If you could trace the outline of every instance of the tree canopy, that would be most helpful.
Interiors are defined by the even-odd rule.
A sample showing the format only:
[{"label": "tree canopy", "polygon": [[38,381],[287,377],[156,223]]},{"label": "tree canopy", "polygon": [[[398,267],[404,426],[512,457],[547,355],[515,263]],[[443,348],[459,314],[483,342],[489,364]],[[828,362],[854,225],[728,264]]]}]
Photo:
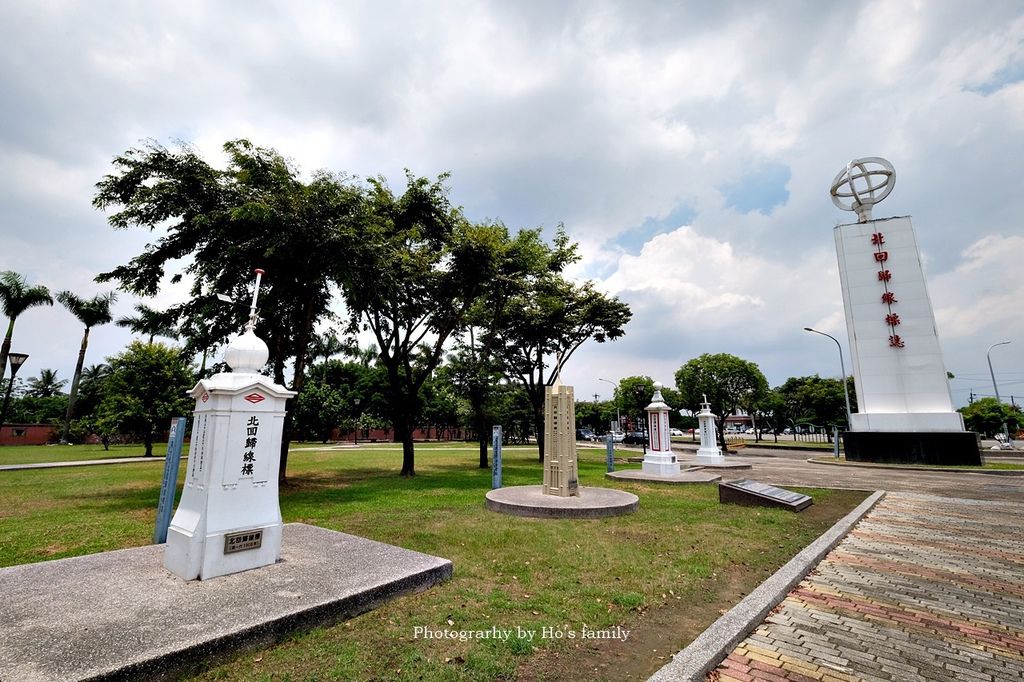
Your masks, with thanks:
[{"label": "tree canopy", "polygon": [[615,297],[607,296],[596,289],[592,282],[574,283],[561,274],[566,266],[578,260],[576,247],[560,227],[551,246],[544,249],[530,277],[523,278],[521,284],[513,290],[507,301],[507,315],[501,325],[497,325],[489,332],[495,335],[495,354],[507,374],[521,383],[532,406],[540,461],[544,460],[543,415],[546,387],[554,384],[562,367],[585,342],[592,339],[600,343],[616,340],[625,334],[624,328],[633,315],[629,306]]},{"label": "tree canopy", "polygon": [[145,456],[151,456],[155,433],[162,430],[172,417],[188,415],[194,407],[192,399],[187,396],[187,390],[192,387],[193,377],[192,370],[184,360],[180,350],[157,343],[134,341],[121,353],[108,358],[110,372],[105,381],[106,387],[104,399],[99,409],[100,430],[134,434],[145,443]]},{"label": "tree canopy", "polygon": [[41,305],[53,305],[53,300],[47,287],[41,285],[29,286],[25,278],[21,275],[12,271],[0,272],[0,309],[8,319],[8,326],[0,350],[0,379],[6,376],[7,363],[12,341],[13,333],[16,320],[27,309]]},{"label": "tree canopy", "polygon": [[1012,437],[1024,426],[1024,414],[1019,406],[1003,403],[992,397],[987,397],[976,400],[969,405],[963,407],[958,410],[963,416],[966,428],[989,437],[1002,432],[1004,423],[1006,423]]},{"label": "tree canopy", "polygon": [[768,382],[757,365],[730,354],[720,353],[716,354],[704,354],[685,363],[675,374],[676,385],[682,406],[694,412],[698,411],[705,394],[713,412],[719,416],[717,423],[719,440],[724,449],[725,445],[724,436],[725,418],[744,406],[757,404],[768,392]]}]

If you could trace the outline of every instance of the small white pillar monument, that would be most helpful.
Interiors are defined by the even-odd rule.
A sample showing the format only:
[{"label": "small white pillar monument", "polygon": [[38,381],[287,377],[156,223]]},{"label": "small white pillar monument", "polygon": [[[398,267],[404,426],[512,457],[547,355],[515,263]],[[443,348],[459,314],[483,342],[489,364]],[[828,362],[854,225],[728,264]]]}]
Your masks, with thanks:
[{"label": "small white pillar monument", "polygon": [[258,270],[247,329],[227,346],[225,360],[232,370],[201,381],[189,392],[196,400],[189,458],[182,496],[169,528],[163,566],[176,575],[187,580],[211,578],[273,564],[279,559],[283,527],[278,496],[278,473],[286,400],[296,394],[259,373],[270,356],[266,344],[254,334],[258,293],[262,270]]},{"label": "small white pillar monument", "polygon": [[700,444],[696,457],[696,461],[701,464],[725,464],[725,459],[717,443],[715,423],[717,416],[711,412],[710,404],[704,394],[701,409],[697,416],[699,422]]},{"label": "small white pillar monument", "polygon": [[655,382],[653,400],[645,409],[648,415],[650,442],[650,447],[644,458],[642,465],[642,473],[663,476],[674,476],[680,474],[680,465],[671,449],[671,439],[669,429],[669,406],[665,403],[661,393],[663,385],[659,382]]}]

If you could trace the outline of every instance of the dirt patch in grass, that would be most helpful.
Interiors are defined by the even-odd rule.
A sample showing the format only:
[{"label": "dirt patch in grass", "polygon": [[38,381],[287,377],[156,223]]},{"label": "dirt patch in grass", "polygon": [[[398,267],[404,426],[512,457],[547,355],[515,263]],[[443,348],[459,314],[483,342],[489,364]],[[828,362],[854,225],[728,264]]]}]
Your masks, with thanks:
[{"label": "dirt patch in grass", "polygon": [[[772,572],[741,564],[733,564],[723,573],[703,581],[698,594],[681,594],[663,593],[656,603],[634,608],[622,621],[621,627],[629,633],[627,639],[599,639],[575,640],[571,643],[540,651],[521,664],[517,671],[516,682],[624,682],[646,680],[715,621],[765,580]],[[835,520],[834,508],[821,505],[813,505],[802,512],[804,519],[816,522],[829,522]],[[853,507],[866,495],[855,491],[835,491],[831,494]]]}]

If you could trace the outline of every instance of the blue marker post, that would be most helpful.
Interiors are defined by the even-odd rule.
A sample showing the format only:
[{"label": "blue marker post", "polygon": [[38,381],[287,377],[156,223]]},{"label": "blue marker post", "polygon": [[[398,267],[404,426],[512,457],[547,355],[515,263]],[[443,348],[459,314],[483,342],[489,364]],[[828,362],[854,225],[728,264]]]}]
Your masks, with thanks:
[{"label": "blue marker post", "polygon": [[493,428],[492,447],[493,445],[492,470],[492,489],[497,489],[502,487],[502,427],[496,424]]},{"label": "blue marker post", "polygon": [[610,472],[615,472],[614,455],[614,443],[612,434],[608,434],[606,437],[606,449],[607,471]]},{"label": "blue marker post", "polygon": [[153,540],[156,545],[166,542],[174,504],[179,466],[183,445],[187,421],[185,417],[172,418],[165,462],[162,485],[160,493]]}]

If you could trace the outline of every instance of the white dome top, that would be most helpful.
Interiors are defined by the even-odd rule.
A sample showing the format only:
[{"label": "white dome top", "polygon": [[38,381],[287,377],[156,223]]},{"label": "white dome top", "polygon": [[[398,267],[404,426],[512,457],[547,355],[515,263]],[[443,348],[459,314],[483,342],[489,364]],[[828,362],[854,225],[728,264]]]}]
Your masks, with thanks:
[{"label": "white dome top", "polygon": [[254,334],[253,329],[248,329],[230,342],[225,353],[225,361],[234,372],[245,373],[258,373],[265,365],[269,357],[269,351],[265,342]]}]

